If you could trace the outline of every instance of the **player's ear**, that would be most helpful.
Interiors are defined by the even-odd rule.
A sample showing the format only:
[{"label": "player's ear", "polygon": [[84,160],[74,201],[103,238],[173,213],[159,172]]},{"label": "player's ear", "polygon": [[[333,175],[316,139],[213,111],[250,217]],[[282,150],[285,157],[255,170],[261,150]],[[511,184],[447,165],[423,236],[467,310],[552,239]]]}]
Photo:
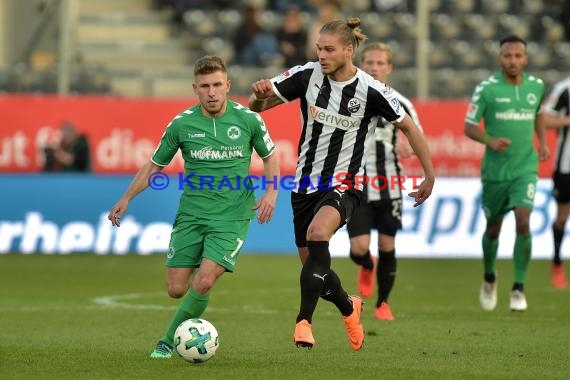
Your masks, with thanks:
[{"label": "player's ear", "polygon": [[349,57],[353,58],[354,56],[355,51],[354,46],[353,44],[348,44],[346,48],[348,50],[346,50],[349,56]]},{"label": "player's ear", "polygon": [[229,92],[231,88],[231,81],[229,78],[227,81],[227,92]]}]

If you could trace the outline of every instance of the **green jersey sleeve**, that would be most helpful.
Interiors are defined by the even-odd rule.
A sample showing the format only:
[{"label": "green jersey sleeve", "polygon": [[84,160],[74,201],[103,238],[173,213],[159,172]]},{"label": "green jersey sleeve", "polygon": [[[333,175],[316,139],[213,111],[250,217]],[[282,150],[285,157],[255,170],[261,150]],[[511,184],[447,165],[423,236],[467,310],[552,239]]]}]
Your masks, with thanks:
[{"label": "green jersey sleeve", "polygon": [[151,159],[151,161],[158,165],[163,166],[167,166],[170,162],[178,150],[180,146],[179,141],[179,137],[178,132],[179,128],[175,118],[168,124],[162,136],[159,144],[155,150]]},{"label": "green jersey sleeve", "polygon": [[470,124],[478,125],[483,117],[487,108],[486,96],[484,91],[485,87],[483,82],[475,87],[468,107],[465,121]]},{"label": "green jersey sleeve", "polygon": [[251,143],[254,149],[257,153],[262,159],[267,157],[272,154],[276,148],[271,138],[268,130],[263,119],[258,113],[254,113],[255,117],[250,119],[251,131]]}]

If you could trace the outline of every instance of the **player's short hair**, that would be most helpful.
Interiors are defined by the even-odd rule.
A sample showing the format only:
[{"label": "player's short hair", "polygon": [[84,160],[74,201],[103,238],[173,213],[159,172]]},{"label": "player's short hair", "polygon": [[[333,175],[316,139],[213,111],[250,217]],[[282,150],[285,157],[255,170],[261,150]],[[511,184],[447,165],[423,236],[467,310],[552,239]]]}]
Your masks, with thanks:
[{"label": "player's short hair", "polygon": [[526,49],[527,43],[524,39],[516,35],[509,35],[500,40],[499,45],[501,47],[506,43],[522,43],[525,47]]},{"label": "player's short hair", "polygon": [[201,75],[211,74],[220,71],[227,74],[227,68],[225,63],[223,59],[217,56],[206,55],[200,58],[195,62],[194,69],[194,76]]},{"label": "player's short hair", "polygon": [[377,50],[386,52],[388,59],[388,63],[392,65],[392,58],[393,54],[392,49],[388,44],[380,42],[373,42],[365,45],[362,50],[360,56],[360,62],[363,62],[365,55],[367,52]]},{"label": "player's short hair", "polygon": [[341,41],[347,45],[352,44],[355,49],[368,38],[363,33],[359,26],[361,22],[359,18],[350,18],[345,21],[341,20],[334,20],[327,23],[321,28],[320,33],[330,33],[337,34],[341,36]]}]

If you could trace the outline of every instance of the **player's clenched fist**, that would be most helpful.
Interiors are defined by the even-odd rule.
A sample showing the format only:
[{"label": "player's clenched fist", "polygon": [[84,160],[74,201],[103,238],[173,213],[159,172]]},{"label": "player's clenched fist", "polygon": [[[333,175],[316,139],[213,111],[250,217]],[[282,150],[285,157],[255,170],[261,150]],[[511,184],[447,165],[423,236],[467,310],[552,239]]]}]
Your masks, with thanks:
[{"label": "player's clenched fist", "polygon": [[254,94],[257,99],[263,99],[268,98],[274,95],[274,93],[271,82],[269,79],[264,79],[257,81],[252,84],[252,90]]}]

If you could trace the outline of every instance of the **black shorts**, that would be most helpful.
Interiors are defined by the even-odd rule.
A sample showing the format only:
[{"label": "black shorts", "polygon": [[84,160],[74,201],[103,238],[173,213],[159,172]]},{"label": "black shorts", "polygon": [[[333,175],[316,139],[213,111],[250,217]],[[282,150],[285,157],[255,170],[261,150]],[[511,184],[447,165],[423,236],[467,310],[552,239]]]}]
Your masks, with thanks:
[{"label": "black shorts", "polygon": [[570,203],[570,174],[561,173],[557,172],[554,172],[553,177],[553,181],[554,185],[552,195],[556,199],[557,203]]},{"label": "black shorts", "polygon": [[337,229],[343,226],[363,201],[364,195],[361,191],[350,189],[343,192],[335,189],[329,190],[321,190],[308,194],[300,194],[295,192],[291,192],[291,201],[293,212],[293,218],[295,237],[295,242],[298,247],[307,247],[307,234],[308,228],[312,221],[314,216],[322,206],[327,205],[334,207],[340,213],[341,221]]},{"label": "black shorts", "polygon": [[348,233],[350,238],[362,235],[370,234],[371,229],[377,229],[379,233],[391,236],[395,236],[397,231],[402,228],[402,198],[397,199],[385,199],[378,201],[374,201],[362,203],[360,207],[355,212],[350,220],[347,224]]}]

